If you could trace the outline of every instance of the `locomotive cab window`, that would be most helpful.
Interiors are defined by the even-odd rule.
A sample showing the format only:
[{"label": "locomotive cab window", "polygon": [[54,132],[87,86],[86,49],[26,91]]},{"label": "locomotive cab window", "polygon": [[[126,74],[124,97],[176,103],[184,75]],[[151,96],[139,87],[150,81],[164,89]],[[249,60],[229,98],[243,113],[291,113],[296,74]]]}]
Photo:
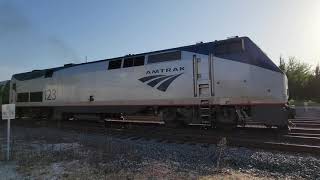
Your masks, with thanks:
[{"label": "locomotive cab window", "polygon": [[121,68],[122,61],[120,58],[119,60],[115,60],[109,61],[109,65],[108,68],[109,70],[113,69],[117,69]]},{"label": "locomotive cab window", "polygon": [[134,62],[134,66],[140,66],[144,65],[144,63],[145,57],[143,56],[138,56],[140,57],[135,57]]},{"label": "locomotive cab window", "polygon": [[124,60],[123,68],[130,67],[132,67],[134,63],[134,59],[133,58],[129,58]]},{"label": "locomotive cab window", "polygon": [[43,92],[31,92],[30,95],[30,102],[42,102],[43,96]]},{"label": "locomotive cab window", "polygon": [[148,60],[148,64],[153,63],[165,62],[168,61],[181,60],[181,51],[175,51],[173,52],[168,52],[159,54],[149,55]]},{"label": "locomotive cab window", "polygon": [[29,93],[18,93],[17,96],[17,102],[29,102]]},{"label": "locomotive cab window", "polygon": [[123,69],[124,68],[135,66],[140,66],[144,65],[144,63],[145,57],[143,56],[137,56],[139,57],[128,58],[124,59]]}]

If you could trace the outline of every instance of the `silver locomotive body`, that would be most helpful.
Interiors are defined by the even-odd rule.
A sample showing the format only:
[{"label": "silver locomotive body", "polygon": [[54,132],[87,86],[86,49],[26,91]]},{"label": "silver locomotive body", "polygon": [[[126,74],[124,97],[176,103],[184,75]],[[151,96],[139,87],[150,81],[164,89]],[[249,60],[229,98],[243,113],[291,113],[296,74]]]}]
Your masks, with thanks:
[{"label": "silver locomotive body", "polygon": [[54,119],[68,118],[76,114],[94,114],[104,118],[108,117],[113,118],[121,114],[133,115],[152,114],[160,117],[168,124],[173,122],[209,124],[243,124],[250,118],[269,126],[285,127],[288,123],[287,113],[284,107],[287,102],[287,80],[285,74],[247,37],[237,37],[229,39],[153,52],[116,58],[81,64],[68,64],[62,67],[35,71],[13,75],[10,90],[10,102],[16,104],[22,114],[28,112],[35,114],[46,114]]}]

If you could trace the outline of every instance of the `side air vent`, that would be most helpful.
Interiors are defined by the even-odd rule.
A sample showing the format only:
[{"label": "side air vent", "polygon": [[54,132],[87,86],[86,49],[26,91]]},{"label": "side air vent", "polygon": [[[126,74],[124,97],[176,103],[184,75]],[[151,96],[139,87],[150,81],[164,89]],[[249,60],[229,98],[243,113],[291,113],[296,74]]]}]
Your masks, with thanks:
[{"label": "side air vent", "polygon": [[148,60],[148,64],[152,63],[156,63],[168,61],[180,60],[181,58],[181,51],[175,51],[173,52],[169,52],[157,54],[151,55],[149,55]]},{"label": "side air vent", "polygon": [[239,38],[240,39],[225,40],[227,41],[217,42],[214,46],[214,54],[217,55],[222,55],[229,54],[240,53],[244,52],[245,49],[244,45],[243,40]]}]

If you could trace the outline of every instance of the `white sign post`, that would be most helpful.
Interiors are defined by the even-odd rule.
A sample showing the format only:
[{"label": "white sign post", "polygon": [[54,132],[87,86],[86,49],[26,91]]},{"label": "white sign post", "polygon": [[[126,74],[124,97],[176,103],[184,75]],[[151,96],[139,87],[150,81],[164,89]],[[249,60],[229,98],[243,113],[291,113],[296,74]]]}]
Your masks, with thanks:
[{"label": "white sign post", "polygon": [[10,156],[10,121],[11,119],[15,119],[15,104],[5,104],[7,105],[2,105],[2,118],[3,120],[7,120],[7,159],[9,162]]}]

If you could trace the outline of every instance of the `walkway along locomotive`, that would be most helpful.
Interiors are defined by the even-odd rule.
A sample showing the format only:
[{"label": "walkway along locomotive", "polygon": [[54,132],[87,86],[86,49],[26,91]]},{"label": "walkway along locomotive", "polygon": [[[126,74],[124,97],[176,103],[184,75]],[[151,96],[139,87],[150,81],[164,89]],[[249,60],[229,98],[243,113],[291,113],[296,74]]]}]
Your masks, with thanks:
[{"label": "walkway along locomotive", "polygon": [[153,115],[164,121],[167,125],[190,124],[200,124],[216,126],[221,124],[231,126],[245,124],[248,119],[253,119],[267,126],[288,127],[288,113],[285,107],[288,97],[287,77],[266,55],[262,50],[247,37],[235,37],[229,39],[157,51],[79,64],[67,64],[63,66],[50,69],[39,70],[13,75],[10,84],[10,102],[16,104],[18,114],[22,116],[28,114],[48,117],[55,119],[67,119],[72,118],[79,114],[92,114],[104,119],[115,119],[125,116]]}]

